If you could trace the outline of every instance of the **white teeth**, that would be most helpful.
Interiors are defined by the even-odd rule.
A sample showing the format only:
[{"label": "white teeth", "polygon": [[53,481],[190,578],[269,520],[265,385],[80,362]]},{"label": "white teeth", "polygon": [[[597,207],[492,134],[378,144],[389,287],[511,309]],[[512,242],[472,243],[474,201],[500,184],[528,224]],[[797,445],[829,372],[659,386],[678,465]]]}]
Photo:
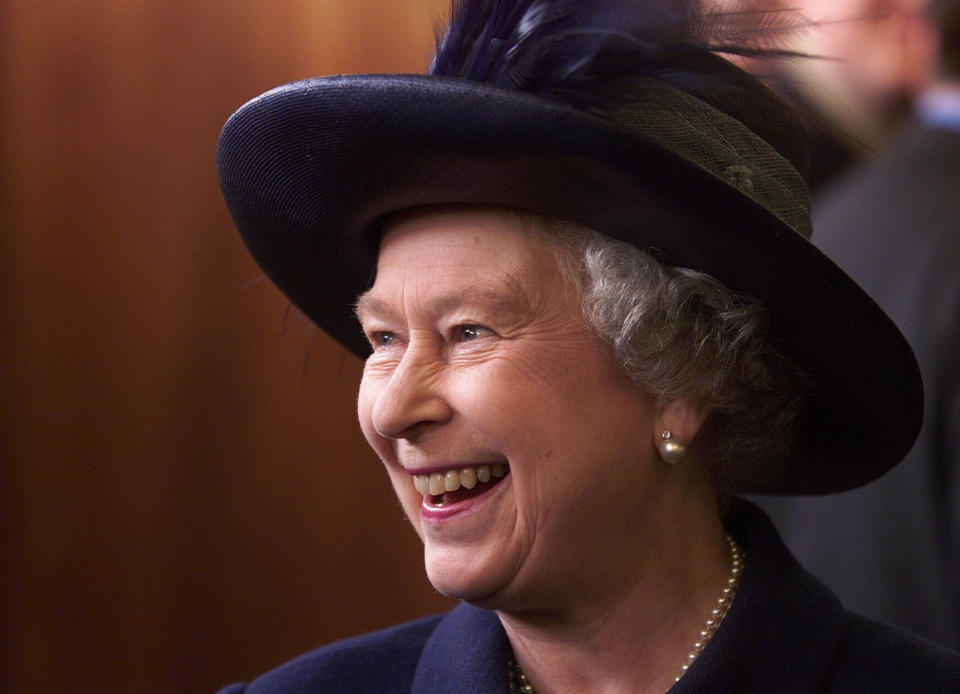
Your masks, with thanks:
[{"label": "white teeth", "polygon": [[459,473],[453,470],[451,470],[446,473],[444,481],[444,487],[445,491],[450,492],[454,491],[461,486]]},{"label": "white teeth", "polygon": [[508,470],[507,466],[502,464],[496,464],[492,466],[485,465],[464,468],[458,471],[450,470],[444,473],[435,473],[428,475],[414,475],[413,480],[414,486],[417,492],[422,495],[438,495],[448,492],[452,492],[462,487],[469,490],[474,488],[479,483],[488,483],[494,478],[499,479],[504,477]]},{"label": "white teeth", "polygon": [[429,477],[424,475],[418,475],[414,477],[414,485],[418,493],[425,496],[429,493]]}]

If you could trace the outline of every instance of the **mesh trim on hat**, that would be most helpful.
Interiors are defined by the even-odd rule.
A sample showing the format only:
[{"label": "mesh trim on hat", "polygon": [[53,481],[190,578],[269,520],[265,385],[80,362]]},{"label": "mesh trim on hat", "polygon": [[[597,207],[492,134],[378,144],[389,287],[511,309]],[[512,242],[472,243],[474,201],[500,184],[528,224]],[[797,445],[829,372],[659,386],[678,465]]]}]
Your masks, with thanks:
[{"label": "mesh trim on hat", "polygon": [[656,141],[666,148],[711,173],[774,214],[796,232],[809,239],[812,233],[810,194],[805,181],[793,165],[770,145],[739,121],[693,96],[659,80],[645,79],[630,87],[631,103],[607,111],[602,114],[620,126]]}]

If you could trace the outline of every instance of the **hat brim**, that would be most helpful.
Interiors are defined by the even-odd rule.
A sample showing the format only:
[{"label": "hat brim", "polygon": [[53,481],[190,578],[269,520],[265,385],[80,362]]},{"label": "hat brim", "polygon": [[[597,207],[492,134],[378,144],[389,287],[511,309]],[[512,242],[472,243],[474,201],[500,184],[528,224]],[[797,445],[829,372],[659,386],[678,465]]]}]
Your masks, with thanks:
[{"label": "hat brim", "polygon": [[477,204],[507,207],[576,222],[651,251],[664,262],[709,273],[734,291],[761,300],[770,312],[770,336],[809,374],[813,390],[802,412],[799,453],[788,466],[771,465],[772,474],[746,482],[740,491],[763,493],[824,493],[851,489],[879,476],[902,459],[914,441],[922,420],[922,388],[917,363],[905,339],[881,309],[844,273],[805,238],[732,185],[656,142],[588,113],[532,95],[454,79],[412,75],[354,75],[312,79],[277,88],[245,104],[225,124],[218,147],[219,181],[234,221],[256,261],[293,303],[329,334],[362,358],[369,350],[351,310],[356,297],[373,283],[379,243],[378,222],[390,213],[424,205]]}]

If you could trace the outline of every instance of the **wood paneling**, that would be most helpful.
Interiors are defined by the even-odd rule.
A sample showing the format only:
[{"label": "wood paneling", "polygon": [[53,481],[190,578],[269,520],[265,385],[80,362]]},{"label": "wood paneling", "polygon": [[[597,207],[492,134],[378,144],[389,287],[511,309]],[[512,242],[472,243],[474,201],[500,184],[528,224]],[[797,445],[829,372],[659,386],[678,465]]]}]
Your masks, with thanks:
[{"label": "wood paneling", "polygon": [[199,0],[161,3],[142,0],[5,0],[0,6],[0,435],[3,635],[0,690],[7,692],[207,692],[232,680],[247,678],[317,644],[445,608],[423,577],[421,553],[377,462],[360,437],[353,408],[361,364],[309,325],[259,273],[233,229],[217,188],[213,155],[219,128],[235,107],[269,87],[303,77],[342,72],[422,71],[432,47],[432,27],[448,4],[440,0]]}]

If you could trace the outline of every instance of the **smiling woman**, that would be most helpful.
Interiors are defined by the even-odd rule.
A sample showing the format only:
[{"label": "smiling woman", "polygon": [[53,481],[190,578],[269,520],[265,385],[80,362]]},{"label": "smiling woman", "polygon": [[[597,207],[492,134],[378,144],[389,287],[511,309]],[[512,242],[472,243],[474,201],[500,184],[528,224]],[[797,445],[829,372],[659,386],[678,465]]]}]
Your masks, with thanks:
[{"label": "smiling woman", "polygon": [[756,35],[771,19],[755,13],[717,17],[693,3],[463,0],[457,4],[429,75],[324,77],[281,87],[246,104],[225,125],[219,151],[221,185],[238,227],[265,272],[321,327],[366,359],[357,404],[361,431],[380,458],[423,547],[427,575],[437,590],[463,603],[450,613],[325,647],[231,692],[602,692],[945,691],[960,688],[960,658],[845,612],[829,591],[796,566],[761,511],[733,496],[741,492],[815,493],[851,488],[883,474],[908,450],[919,424],[920,386],[913,354],[891,323],[849,278],[810,244],[809,198],[796,168],[804,159],[802,127],[789,108],[761,85],[711,51],[763,53],[760,46],[723,44],[720,37]]}]

